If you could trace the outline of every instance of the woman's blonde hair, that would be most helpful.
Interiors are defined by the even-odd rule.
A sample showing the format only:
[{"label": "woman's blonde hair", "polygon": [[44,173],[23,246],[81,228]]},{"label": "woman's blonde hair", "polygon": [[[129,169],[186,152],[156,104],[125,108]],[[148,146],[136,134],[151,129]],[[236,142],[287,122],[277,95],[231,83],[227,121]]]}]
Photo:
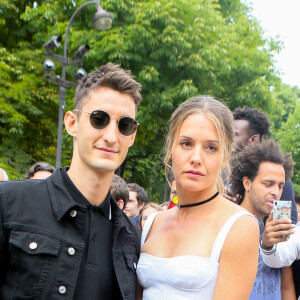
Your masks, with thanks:
[{"label": "woman's blonde hair", "polygon": [[[184,120],[186,120],[190,115],[197,114],[203,114],[213,122],[216,128],[221,146],[221,156],[223,175],[222,175],[220,171],[217,183],[217,188],[220,193],[224,193],[224,185],[222,176],[225,176],[228,177],[230,172],[229,163],[230,154],[234,147],[234,141],[233,118],[232,113],[227,106],[209,96],[197,96],[182,103],[173,113],[169,122],[170,125],[166,140],[165,151],[165,156],[164,160],[166,167],[169,166],[175,142],[179,133],[179,130]],[[201,134],[201,129],[199,129],[199,134]]]}]

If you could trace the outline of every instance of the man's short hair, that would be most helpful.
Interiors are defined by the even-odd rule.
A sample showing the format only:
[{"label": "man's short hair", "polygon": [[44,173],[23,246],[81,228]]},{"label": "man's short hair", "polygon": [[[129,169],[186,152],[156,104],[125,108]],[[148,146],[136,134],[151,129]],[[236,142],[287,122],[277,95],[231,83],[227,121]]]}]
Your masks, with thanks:
[{"label": "man's short hair", "polygon": [[250,137],[251,136],[257,134],[259,134],[260,140],[261,141],[263,137],[267,136],[269,133],[270,123],[266,114],[262,112],[262,111],[255,108],[251,108],[247,106],[246,106],[242,108],[240,107],[236,108],[234,112],[233,111],[233,116],[234,120],[245,120],[249,122],[249,127],[248,132]]},{"label": "man's short hair", "polygon": [[9,179],[7,174],[5,170],[1,168],[0,169],[1,174],[2,173],[4,180],[4,181],[8,181]]},{"label": "man's short hair", "polygon": [[285,153],[285,154],[281,151],[279,143],[272,139],[267,140],[263,140],[260,144],[259,142],[252,143],[246,146],[241,150],[236,152],[232,155],[231,164],[231,173],[230,180],[231,188],[231,193],[238,196],[238,201],[242,202],[245,194],[245,189],[243,183],[243,179],[246,175],[252,182],[256,177],[261,163],[265,162],[269,162],[277,164],[282,165],[285,171],[285,182],[289,181],[293,174],[293,169],[295,164],[292,158],[291,153]]},{"label": "man's short hair", "polygon": [[128,183],[127,186],[129,190],[137,193],[137,197],[138,205],[141,205],[143,203],[147,203],[148,201],[148,196],[146,192],[142,187],[135,183]]},{"label": "man's short hair", "polygon": [[295,202],[299,204],[300,204],[300,194],[296,194],[294,198],[295,198]]},{"label": "man's short hair", "polygon": [[[108,63],[102,66],[97,70],[87,75],[81,79],[76,89],[75,98],[74,109],[81,110],[84,103],[84,100],[88,95],[90,91],[101,87],[105,87],[110,88],[121,93],[125,93],[132,97],[137,107],[143,98],[140,93],[141,85],[134,80],[130,70],[126,70],[122,69],[119,64]],[[80,115],[80,112],[77,114]]]},{"label": "man's short hair", "polygon": [[25,179],[29,179],[34,176],[35,173],[39,171],[47,171],[54,174],[55,168],[46,162],[37,162],[37,163],[31,166],[28,171],[25,175],[24,177]]},{"label": "man's short hair", "polygon": [[125,208],[128,202],[129,198],[129,191],[126,183],[124,179],[123,179],[119,176],[115,174],[114,173],[112,180],[110,188],[111,194],[115,201],[117,201],[121,199],[124,201],[124,205],[123,209]]}]

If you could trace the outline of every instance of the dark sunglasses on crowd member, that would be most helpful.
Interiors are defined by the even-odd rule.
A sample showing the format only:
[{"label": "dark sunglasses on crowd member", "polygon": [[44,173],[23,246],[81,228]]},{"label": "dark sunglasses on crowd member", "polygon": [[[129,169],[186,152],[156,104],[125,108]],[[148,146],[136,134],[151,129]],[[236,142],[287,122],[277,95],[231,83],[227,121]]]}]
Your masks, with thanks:
[{"label": "dark sunglasses on crowd member", "polygon": [[106,112],[101,110],[97,110],[89,112],[83,111],[76,109],[75,108],[74,112],[82,112],[90,114],[90,123],[92,127],[99,130],[103,129],[110,123],[110,119],[114,117],[118,119],[118,128],[121,134],[128,136],[132,135],[137,129],[139,125],[136,120],[128,116],[117,117],[115,116],[111,116]]}]

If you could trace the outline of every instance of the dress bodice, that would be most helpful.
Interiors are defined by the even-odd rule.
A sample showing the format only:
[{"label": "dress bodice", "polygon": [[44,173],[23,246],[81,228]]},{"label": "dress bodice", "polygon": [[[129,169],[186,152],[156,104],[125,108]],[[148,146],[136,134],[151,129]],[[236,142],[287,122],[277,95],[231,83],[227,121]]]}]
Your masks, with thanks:
[{"label": "dress bodice", "polygon": [[[192,255],[186,255],[167,258],[155,257],[145,253],[141,253],[137,268],[137,273],[138,279],[143,289],[143,300],[167,300],[200,299],[207,300],[212,299],[218,276],[219,262],[220,255],[225,240],[231,228],[238,218],[245,214],[253,216],[246,211],[242,211],[235,214],[228,219],[223,226],[218,234],[213,246],[210,257],[204,257]],[[153,213],[147,218],[142,235],[142,245],[143,245],[157,213]]]}]

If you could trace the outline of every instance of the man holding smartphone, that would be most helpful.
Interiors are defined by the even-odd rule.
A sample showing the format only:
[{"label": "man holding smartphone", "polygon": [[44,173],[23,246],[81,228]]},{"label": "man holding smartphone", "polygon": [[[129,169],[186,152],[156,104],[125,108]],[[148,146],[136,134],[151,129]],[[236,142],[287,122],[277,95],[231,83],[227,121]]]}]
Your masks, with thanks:
[{"label": "man holding smartphone", "polygon": [[[280,199],[285,182],[290,179],[292,175],[294,163],[290,155],[281,153],[279,144],[272,139],[260,142],[252,143],[247,146],[233,155],[231,165],[232,171],[230,183],[231,183],[231,189],[234,195],[238,195],[238,203],[248,211],[256,216],[261,230],[261,235],[264,230],[264,225],[263,221],[272,211],[274,201]],[[293,299],[281,289],[281,270],[268,267],[263,262],[260,255],[256,279],[249,300],[270,300]],[[287,273],[284,271],[282,277]]]}]

